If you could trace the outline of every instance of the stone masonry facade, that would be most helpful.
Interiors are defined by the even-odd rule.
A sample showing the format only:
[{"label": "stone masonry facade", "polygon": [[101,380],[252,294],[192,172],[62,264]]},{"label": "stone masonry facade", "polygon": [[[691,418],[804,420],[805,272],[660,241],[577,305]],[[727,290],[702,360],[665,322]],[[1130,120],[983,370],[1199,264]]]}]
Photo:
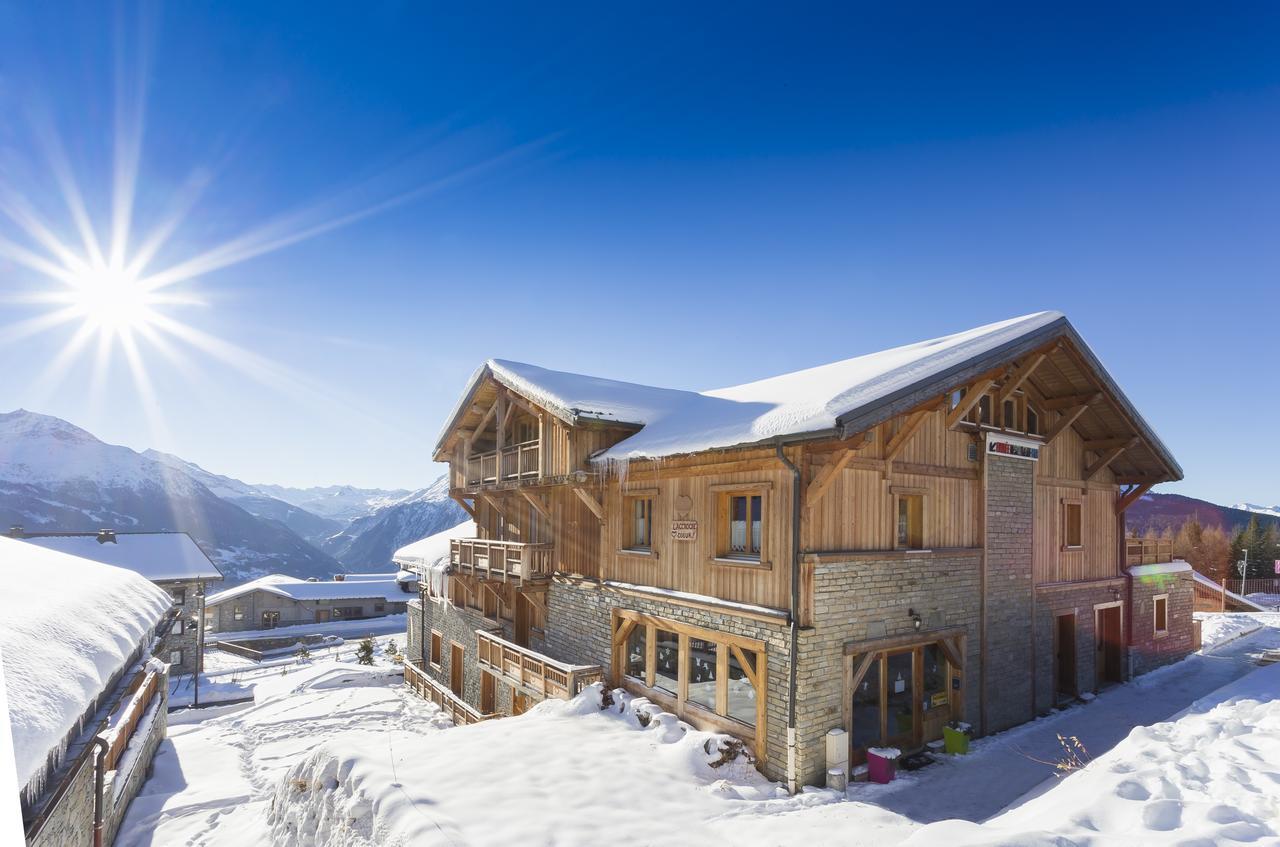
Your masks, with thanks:
[{"label": "stone masonry facade", "polygon": [[[1196,649],[1193,640],[1194,578],[1189,570],[1175,573],[1144,576],[1132,578],[1132,606],[1130,666],[1133,674],[1142,674],[1180,659]],[[1162,634],[1155,631],[1155,598],[1159,596],[1167,596],[1167,631]]]},{"label": "stone masonry facade", "polygon": [[177,675],[194,673],[203,664],[200,649],[200,601],[198,597],[203,581],[165,581],[156,584],[174,597],[174,604],[179,613],[170,631],[157,651],[157,658],[169,663],[173,653],[180,652],[181,658],[179,662],[171,663],[171,673]]},{"label": "stone masonry facade", "polygon": [[[481,706],[482,671],[477,662],[477,629],[494,631],[495,625],[476,610],[428,600],[424,604],[419,600],[412,600],[409,605],[407,638],[409,642],[409,659],[423,659],[423,666],[428,676],[448,689],[450,685],[452,670],[452,642],[461,645],[463,652],[463,699],[478,710]],[[495,711],[504,714],[512,713],[511,686],[495,683]],[[432,630],[441,633],[442,639],[439,665],[431,663],[429,655],[424,656],[424,649],[429,654]],[[510,632],[497,633],[510,640]]]},{"label": "stone masonry facade", "polygon": [[1069,614],[1074,615],[1075,647],[1075,694],[1097,690],[1096,647],[1096,605],[1113,602],[1123,595],[1123,579],[1112,579],[1077,585],[1043,586],[1037,588],[1035,630],[1036,684],[1035,697],[1036,713],[1043,714],[1053,707],[1057,698],[1057,686],[1055,656],[1055,630],[1058,615]]},{"label": "stone masonry facade", "polygon": [[1033,609],[1033,525],[1036,463],[1032,461],[988,453],[984,462],[986,500],[985,519],[987,629],[984,659],[990,671],[986,676],[986,719],[978,724],[985,733],[996,732],[1030,720],[1034,715],[1032,704],[1032,640],[1028,635]]}]

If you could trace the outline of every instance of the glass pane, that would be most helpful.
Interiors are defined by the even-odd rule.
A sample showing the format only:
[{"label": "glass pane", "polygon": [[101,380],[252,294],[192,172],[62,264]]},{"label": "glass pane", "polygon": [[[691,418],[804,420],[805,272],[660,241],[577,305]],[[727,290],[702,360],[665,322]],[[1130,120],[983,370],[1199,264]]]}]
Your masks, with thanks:
[{"label": "glass pane", "polygon": [[746,553],[747,527],[747,496],[735,496],[730,498],[730,553]]},{"label": "glass pane", "polygon": [[632,630],[628,637],[626,644],[626,661],[624,673],[629,676],[642,680],[646,679],[646,644],[647,626],[638,623]]},{"label": "glass pane", "polygon": [[655,633],[656,657],[655,680],[655,687],[675,695],[678,689],[678,635],[673,632],[657,629]]},{"label": "glass pane", "polygon": [[887,659],[887,698],[889,743],[909,746],[914,736],[913,651],[890,654]]},{"label": "glass pane", "polygon": [[690,638],[687,673],[689,682],[688,689],[688,700],[711,710],[715,709],[716,699],[717,643],[695,638]]},{"label": "glass pane", "polygon": [[750,552],[759,554],[761,541],[761,512],[762,498],[758,495],[750,497],[751,503],[751,543]]},{"label": "glass pane", "polygon": [[[757,693],[735,655],[730,650],[728,664],[728,699],[727,714],[740,722],[754,726],[756,722],[756,712]],[[759,667],[759,661],[755,653],[745,652],[745,656],[755,667]]]},{"label": "glass pane", "polygon": [[948,703],[948,690],[947,667],[944,653],[937,644],[933,643],[925,646],[922,651],[923,677],[922,705],[926,714],[935,709],[946,707]]},{"label": "glass pane", "polygon": [[899,546],[907,546],[909,534],[909,506],[906,497],[899,497],[898,502],[897,529],[897,542]]},{"label": "glass pane", "polygon": [[[877,746],[880,742],[880,661],[878,657],[871,665],[852,695],[852,745],[855,750],[862,750],[870,746]],[[854,657],[855,667],[862,657]]]}]

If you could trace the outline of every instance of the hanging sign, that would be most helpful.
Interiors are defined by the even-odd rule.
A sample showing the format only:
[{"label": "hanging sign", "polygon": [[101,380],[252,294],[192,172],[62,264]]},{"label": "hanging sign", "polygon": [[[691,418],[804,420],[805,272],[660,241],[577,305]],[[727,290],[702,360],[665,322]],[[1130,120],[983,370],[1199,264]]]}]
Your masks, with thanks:
[{"label": "hanging sign", "polygon": [[695,520],[672,520],[671,525],[671,539],[677,541],[693,541],[697,540],[698,522]]},{"label": "hanging sign", "polygon": [[1274,570],[1277,575],[1280,575],[1280,559],[1276,559],[1274,563]]},{"label": "hanging sign", "polygon": [[1006,456],[1034,461],[1038,460],[1042,443],[1035,441],[1014,437],[994,432],[987,432],[987,455],[995,455]]}]

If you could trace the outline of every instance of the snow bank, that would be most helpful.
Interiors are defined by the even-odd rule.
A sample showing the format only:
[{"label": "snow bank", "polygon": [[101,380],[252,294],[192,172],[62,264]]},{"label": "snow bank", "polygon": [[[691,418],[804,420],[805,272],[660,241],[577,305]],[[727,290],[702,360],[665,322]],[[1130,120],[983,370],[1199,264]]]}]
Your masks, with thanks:
[{"label": "snow bank", "polygon": [[905,843],[970,845],[1021,844],[1083,844],[1202,845],[1266,841],[1274,844],[1280,830],[1280,664],[1258,670],[1196,703],[1175,720],[1133,730],[1123,742],[1045,793],[983,824],[950,821],[925,827]]},{"label": "snow bank", "polygon": [[127,533],[117,531],[114,542],[99,543],[96,534],[69,536],[51,536],[23,538],[27,543],[134,571],[149,580],[221,580],[223,575],[186,532]]},{"label": "snow bank", "polygon": [[[68,734],[173,603],[169,595],[135,572],[87,560],[0,536],[0,648],[19,782],[25,784],[41,771],[51,753],[61,750]],[[56,583],[33,575],[57,573]]]},{"label": "snow bank", "polygon": [[418,540],[396,550],[392,558],[393,562],[405,568],[424,571],[442,563],[447,563],[450,555],[450,540],[457,538],[471,538],[476,536],[476,526],[474,521],[466,520],[453,527]]},{"label": "snow bank", "polygon": [[329,661],[258,682],[253,690],[255,704],[260,704],[309,691],[351,687],[364,687],[380,685],[400,685],[403,681],[403,670],[398,668],[370,666],[334,661]]},{"label": "snow bank", "polygon": [[1280,626],[1280,613],[1195,613],[1195,617],[1201,621],[1202,646],[1200,651],[1208,653],[1230,642],[1267,626]]}]

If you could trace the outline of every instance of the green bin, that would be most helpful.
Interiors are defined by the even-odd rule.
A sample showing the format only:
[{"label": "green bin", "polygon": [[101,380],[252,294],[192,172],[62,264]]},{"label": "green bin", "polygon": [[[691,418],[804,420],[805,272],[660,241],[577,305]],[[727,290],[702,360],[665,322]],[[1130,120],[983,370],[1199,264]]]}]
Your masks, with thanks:
[{"label": "green bin", "polygon": [[943,731],[945,750],[948,754],[963,755],[967,753],[969,748],[969,736],[965,733],[959,730],[944,726]]}]

